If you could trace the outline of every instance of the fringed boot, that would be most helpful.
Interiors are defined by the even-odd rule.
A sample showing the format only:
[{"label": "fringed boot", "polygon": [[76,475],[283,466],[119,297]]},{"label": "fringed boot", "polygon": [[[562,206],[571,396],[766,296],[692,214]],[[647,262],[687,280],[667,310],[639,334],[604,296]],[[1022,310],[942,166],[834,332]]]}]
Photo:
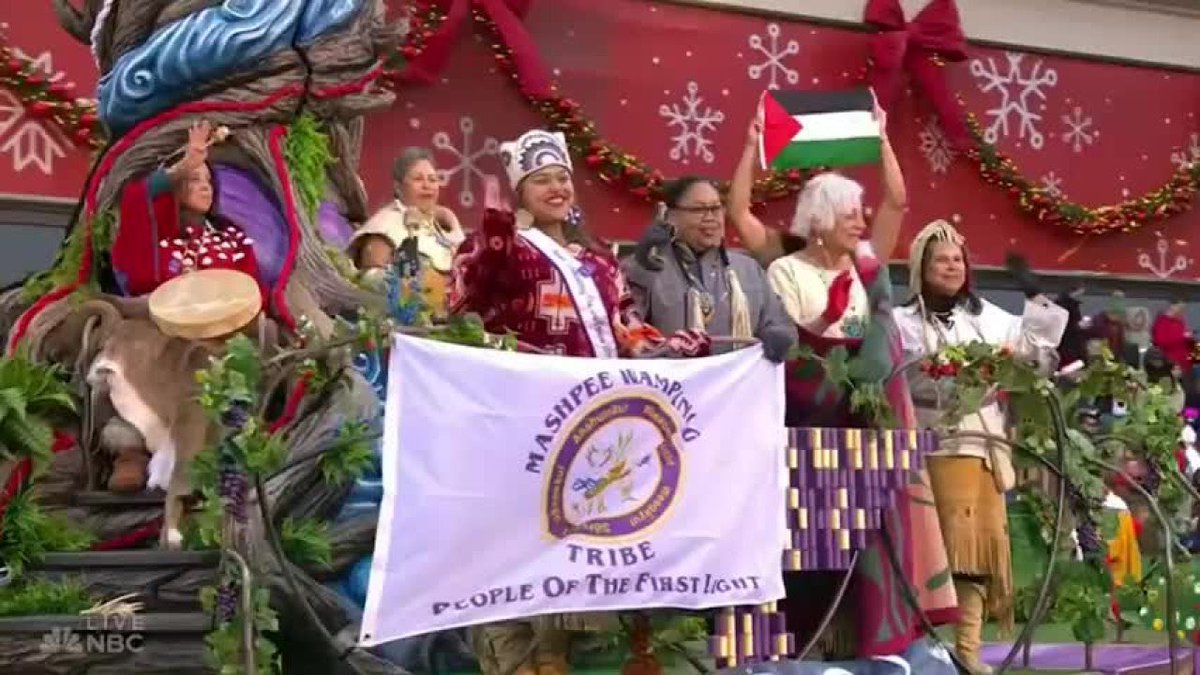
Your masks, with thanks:
[{"label": "fringed boot", "polygon": [[963,579],[954,579],[961,617],[959,622],[955,627],[955,646],[958,657],[968,669],[970,675],[992,675],[993,669],[981,660],[982,629],[986,615],[986,586],[975,581]]}]

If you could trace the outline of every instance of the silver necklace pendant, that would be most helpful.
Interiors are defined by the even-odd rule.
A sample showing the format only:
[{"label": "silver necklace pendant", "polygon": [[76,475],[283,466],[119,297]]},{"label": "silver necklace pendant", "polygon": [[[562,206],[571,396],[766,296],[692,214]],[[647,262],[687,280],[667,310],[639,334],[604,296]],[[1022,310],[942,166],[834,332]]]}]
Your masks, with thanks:
[{"label": "silver necklace pendant", "polygon": [[715,311],[715,300],[712,294],[706,291],[700,293],[700,306],[701,312],[706,323],[710,321]]}]

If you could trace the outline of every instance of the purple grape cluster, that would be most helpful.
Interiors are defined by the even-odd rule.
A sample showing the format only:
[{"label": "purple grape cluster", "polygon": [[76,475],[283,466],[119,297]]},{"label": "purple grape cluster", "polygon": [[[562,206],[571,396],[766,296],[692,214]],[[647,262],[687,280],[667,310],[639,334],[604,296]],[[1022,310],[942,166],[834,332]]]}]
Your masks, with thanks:
[{"label": "purple grape cluster", "polygon": [[218,493],[222,500],[226,513],[239,523],[245,523],[247,519],[247,512],[246,501],[249,489],[249,482],[244,472],[236,468],[229,467],[220,469],[219,478]]},{"label": "purple grape cluster", "polygon": [[250,406],[247,402],[241,401],[235,401],[222,413],[221,420],[221,424],[228,429],[236,430],[240,430],[246,425],[250,418],[251,414]]},{"label": "purple grape cluster", "polygon": [[239,606],[239,589],[234,583],[227,583],[218,588],[216,596],[216,609],[220,622],[227,622],[232,620],[237,615]]},{"label": "purple grape cluster", "polygon": [[1104,555],[1104,547],[1092,511],[1089,507],[1088,501],[1075,485],[1068,482],[1067,487],[1067,498],[1077,523],[1076,534],[1079,545],[1086,557],[1091,558]]},{"label": "purple grape cluster", "polygon": [[1091,558],[1103,554],[1104,548],[1095,523],[1090,518],[1079,523],[1076,532],[1080,547],[1085,555],[1085,557]]}]

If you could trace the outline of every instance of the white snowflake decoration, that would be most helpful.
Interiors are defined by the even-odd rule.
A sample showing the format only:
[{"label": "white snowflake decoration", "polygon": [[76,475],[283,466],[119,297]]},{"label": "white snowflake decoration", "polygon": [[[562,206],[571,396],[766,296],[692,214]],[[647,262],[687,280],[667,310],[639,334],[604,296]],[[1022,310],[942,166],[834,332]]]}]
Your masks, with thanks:
[{"label": "white snowflake decoration", "polygon": [[699,86],[694,80],[687,83],[687,94],[677,103],[660,105],[659,114],[666,119],[668,129],[677,128],[678,132],[671,140],[675,143],[668,155],[672,160],[687,164],[690,157],[698,157],[708,164],[714,161],[712,149],[713,140],[705,136],[706,132],[716,132],[716,125],[724,121],[724,112],[707,106],[700,108],[704,100],[699,94]]},{"label": "white snowflake decoration", "polygon": [[767,27],[767,40],[758,34],[752,34],[749,38],[749,46],[761,54],[766,59],[759,63],[748,66],[747,73],[751,79],[758,81],[765,71],[769,77],[768,89],[779,89],[779,76],[783,75],[788,84],[796,85],[799,80],[799,74],[797,70],[790,68],[784,64],[784,58],[799,54],[799,43],[795,40],[790,40],[781,48],[780,43],[781,27],[777,24],[771,22]]},{"label": "white snowflake decoration", "polygon": [[1041,180],[1042,188],[1047,195],[1056,198],[1062,198],[1064,194],[1062,187],[1062,178],[1058,176],[1052,171],[1042,177]]},{"label": "white snowflake decoration", "polygon": [[[31,56],[19,48],[12,48],[13,54],[19,58],[30,61],[30,65],[34,68],[42,71],[49,82],[54,83],[63,80],[66,76],[64,71],[55,69],[53,65],[53,57],[51,52],[47,50],[36,56]],[[2,24],[0,27],[6,28],[8,24]]]},{"label": "white snowflake decoration", "polygon": [[1044,109],[1044,104],[1038,111],[1034,110],[1035,99],[1047,100],[1046,90],[1057,85],[1058,71],[1044,66],[1042,59],[1035,60],[1027,75],[1023,71],[1021,63],[1025,54],[1006,52],[1008,69],[1003,73],[992,57],[988,57],[985,64],[983,60],[973,59],[970,65],[971,74],[976,78],[979,89],[982,93],[999,92],[1000,100],[997,106],[986,112],[992,119],[983,136],[987,142],[994,143],[1002,137],[1007,138],[1010,134],[1010,117],[1015,117],[1018,124],[1017,133],[1018,139],[1028,138],[1030,145],[1038,151],[1044,146],[1044,136],[1039,127],[1042,117],[1040,110]]},{"label": "white snowflake decoration", "polygon": [[1177,149],[1171,153],[1171,161],[1178,169],[1182,169],[1190,163],[1200,163],[1200,133],[1191,133],[1189,147]]},{"label": "white snowflake decoration", "polygon": [[1062,133],[1062,140],[1071,146],[1076,153],[1081,153],[1084,147],[1092,145],[1099,136],[1099,131],[1095,129],[1092,117],[1085,117],[1080,106],[1075,106],[1071,115],[1063,115],[1061,119],[1066,126],[1066,131]]},{"label": "white snowflake decoration", "polygon": [[[12,156],[13,171],[20,173],[32,164],[44,174],[53,175],[54,160],[66,157],[67,141],[58,128],[27,116],[24,104],[12,92],[0,89],[0,153]],[[47,51],[31,58],[19,49],[13,49],[14,54],[22,58],[29,59],[34,67],[42,71],[50,82],[58,82],[65,77],[64,71],[54,69],[51,52]]]},{"label": "white snowflake decoration", "polygon": [[434,148],[450,153],[456,163],[448,169],[438,169],[438,176],[443,186],[448,186],[452,178],[457,174],[461,174],[461,181],[458,195],[460,205],[469,209],[475,204],[474,182],[473,177],[482,185],[485,174],[479,167],[479,162],[485,157],[498,155],[499,142],[493,137],[485,137],[481,148],[473,149],[471,140],[475,130],[475,122],[471,117],[463,116],[459,122],[461,144],[457,146],[453,144],[448,133],[439,131],[432,136],[432,144]]},{"label": "white snowflake decoration", "polygon": [[923,126],[922,130],[918,134],[920,151],[929,164],[932,171],[936,173],[946,174],[954,158],[956,153],[936,121],[930,118]]},{"label": "white snowflake decoration", "polygon": [[1139,267],[1148,271],[1158,278],[1163,279],[1169,278],[1177,272],[1185,272],[1193,265],[1194,260],[1182,254],[1177,255],[1172,262],[1168,264],[1168,254],[1172,245],[1166,239],[1159,237],[1156,246],[1158,260],[1154,261],[1148,252],[1139,252],[1137,260]]}]

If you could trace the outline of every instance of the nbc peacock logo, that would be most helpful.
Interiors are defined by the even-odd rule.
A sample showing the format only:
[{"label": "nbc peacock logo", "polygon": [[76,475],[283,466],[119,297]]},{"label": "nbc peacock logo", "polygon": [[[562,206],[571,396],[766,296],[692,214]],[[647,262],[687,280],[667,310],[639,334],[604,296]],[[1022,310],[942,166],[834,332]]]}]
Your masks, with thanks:
[{"label": "nbc peacock logo", "polygon": [[82,638],[69,627],[55,627],[43,636],[40,648],[43,653],[53,654],[72,653],[80,653],[84,651]]}]

